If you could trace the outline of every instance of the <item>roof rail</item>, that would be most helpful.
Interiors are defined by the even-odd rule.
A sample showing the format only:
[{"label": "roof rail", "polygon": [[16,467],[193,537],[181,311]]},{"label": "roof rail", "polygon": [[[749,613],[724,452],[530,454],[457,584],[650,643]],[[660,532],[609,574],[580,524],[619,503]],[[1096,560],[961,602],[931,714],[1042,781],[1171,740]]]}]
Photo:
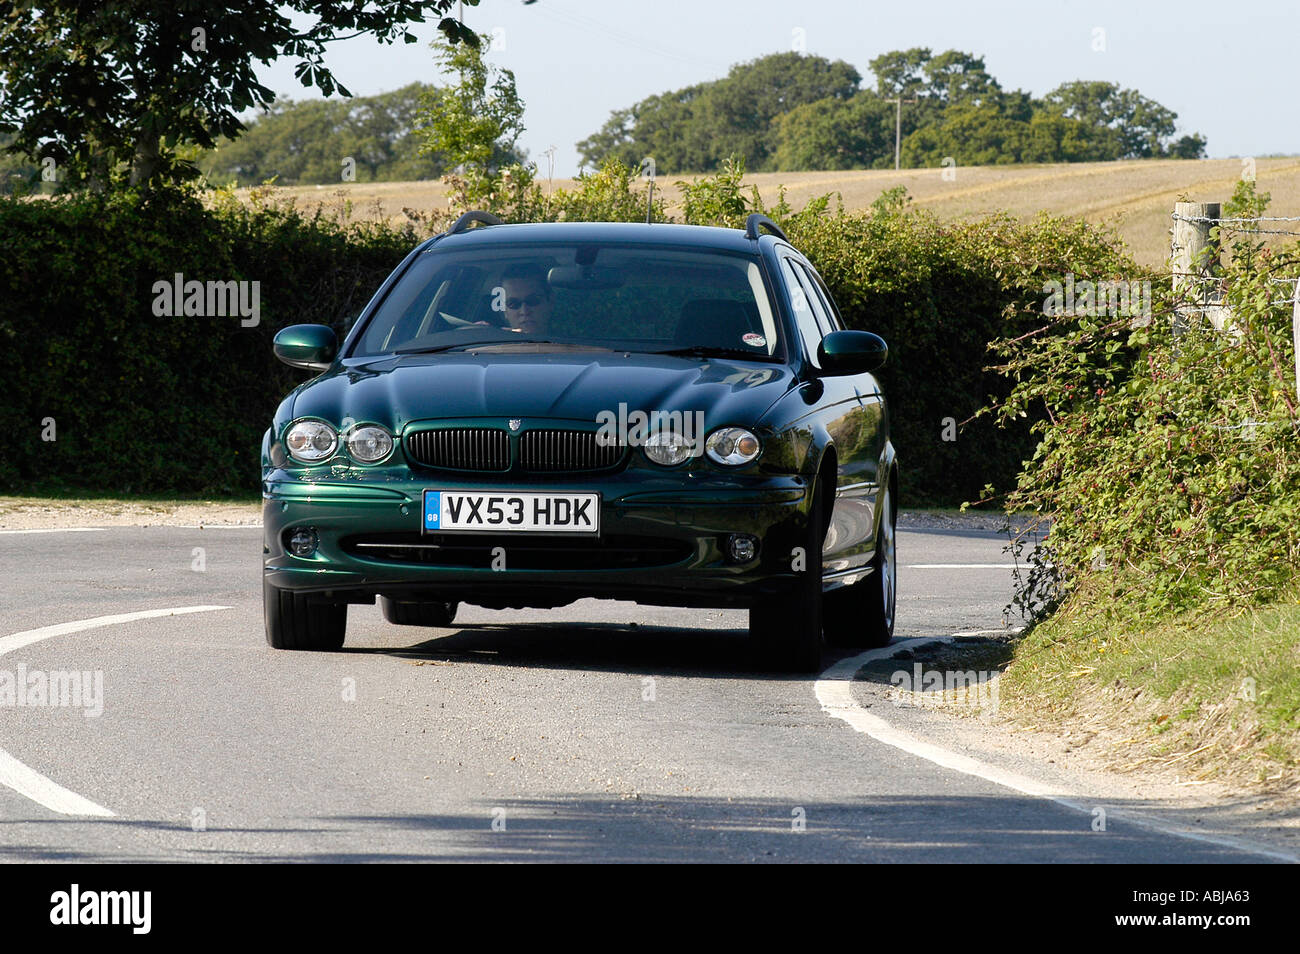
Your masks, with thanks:
[{"label": "roof rail", "polygon": [[446,234],[458,234],[469,230],[470,226],[475,223],[485,226],[505,225],[504,221],[490,213],[478,210],[472,210],[466,212],[459,217],[446,232]]},{"label": "roof rail", "polygon": [[767,228],[771,233],[784,240],[789,240],[781,228],[770,218],[759,213],[752,213],[746,218],[745,237],[751,240],[758,240],[760,228]]}]

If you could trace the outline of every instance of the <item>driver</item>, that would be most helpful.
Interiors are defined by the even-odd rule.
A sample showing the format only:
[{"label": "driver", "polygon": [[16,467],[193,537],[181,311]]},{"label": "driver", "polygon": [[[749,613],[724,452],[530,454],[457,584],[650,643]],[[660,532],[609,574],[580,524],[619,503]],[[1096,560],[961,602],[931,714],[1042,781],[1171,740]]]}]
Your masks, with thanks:
[{"label": "driver", "polygon": [[503,273],[501,284],[504,294],[505,315],[507,324],[512,330],[530,334],[544,335],[548,332],[553,304],[553,293],[543,269],[536,265],[518,265],[507,268]]}]

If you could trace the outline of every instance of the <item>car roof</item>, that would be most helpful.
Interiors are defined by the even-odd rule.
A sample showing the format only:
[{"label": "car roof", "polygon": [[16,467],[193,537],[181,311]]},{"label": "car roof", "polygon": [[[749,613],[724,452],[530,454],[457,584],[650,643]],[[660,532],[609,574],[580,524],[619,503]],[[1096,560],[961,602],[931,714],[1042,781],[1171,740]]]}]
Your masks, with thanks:
[{"label": "car roof", "polygon": [[436,244],[439,249],[487,245],[506,245],[516,243],[597,243],[606,242],[731,251],[755,254],[760,246],[739,229],[677,224],[559,222],[553,223],[513,224],[478,227],[454,234],[443,234],[425,245]]}]

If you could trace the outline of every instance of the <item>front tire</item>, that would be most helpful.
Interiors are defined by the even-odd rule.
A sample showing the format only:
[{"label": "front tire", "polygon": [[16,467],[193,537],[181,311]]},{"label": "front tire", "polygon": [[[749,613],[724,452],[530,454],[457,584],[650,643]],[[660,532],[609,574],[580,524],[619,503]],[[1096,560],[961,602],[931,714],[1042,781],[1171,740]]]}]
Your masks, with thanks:
[{"label": "front tire", "polygon": [[844,648],[881,648],[892,641],[896,608],[897,585],[896,522],[892,488],[887,484],[881,495],[881,523],[877,536],[871,574],[864,580],[825,594],[825,624],[827,641],[834,646]]},{"label": "front tire", "polygon": [[272,648],[291,650],[330,651],[340,649],[344,644],[347,614],[347,604],[324,602],[306,595],[278,588],[264,580],[264,618],[266,641]]},{"label": "front tire", "polygon": [[826,527],[825,507],[826,491],[823,480],[819,479],[815,485],[814,500],[808,515],[806,532],[802,544],[804,565],[792,589],[780,597],[766,599],[749,611],[749,633],[765,659],[777,670],[795,673],[816,673],[821,671],[823,643],[822,549]]}]

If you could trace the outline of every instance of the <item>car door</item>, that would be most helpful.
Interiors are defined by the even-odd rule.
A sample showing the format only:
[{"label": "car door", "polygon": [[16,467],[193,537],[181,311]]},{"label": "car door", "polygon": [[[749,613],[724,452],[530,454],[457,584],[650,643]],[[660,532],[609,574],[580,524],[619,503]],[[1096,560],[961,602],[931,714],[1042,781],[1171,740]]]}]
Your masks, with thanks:
[{"label": "car door", "polygon": [[[830,523],[823,547],[824,572],[828,575],[850,571],[865,564],[869,558],[873,532],[874,472],[878,464],[868,458],[872,455],[871,416],[862,403],[859,378],[853,376],[819,376],[809,387],[818,394],[812,415],[834,443],[837,456],[836,493]],[[817,368],[816,350],[822,338],[837,328],[837,319],[819,288],[813,272],[801,258],[790,254],[782,256],[782,274],[787,286],[793,313],[806,358]]]},{"label": "car door", "polygon": [[[884,400],[877,381],[872,374],[861,374],[841,379],[852,386],[859,406],[840,417],[833,434],[839,454],[838,493],[844,505],[833,528],[838,537],[837,546],[847,559],[846,566],[858,566],[868,561],[874,550],[874,514],[879,492],[879,471],[886,438]],[[843,324],[829,291],[818,273],[806,261],[801,263],[818,301],[827,315],[833,330],[842,330]]]}]

